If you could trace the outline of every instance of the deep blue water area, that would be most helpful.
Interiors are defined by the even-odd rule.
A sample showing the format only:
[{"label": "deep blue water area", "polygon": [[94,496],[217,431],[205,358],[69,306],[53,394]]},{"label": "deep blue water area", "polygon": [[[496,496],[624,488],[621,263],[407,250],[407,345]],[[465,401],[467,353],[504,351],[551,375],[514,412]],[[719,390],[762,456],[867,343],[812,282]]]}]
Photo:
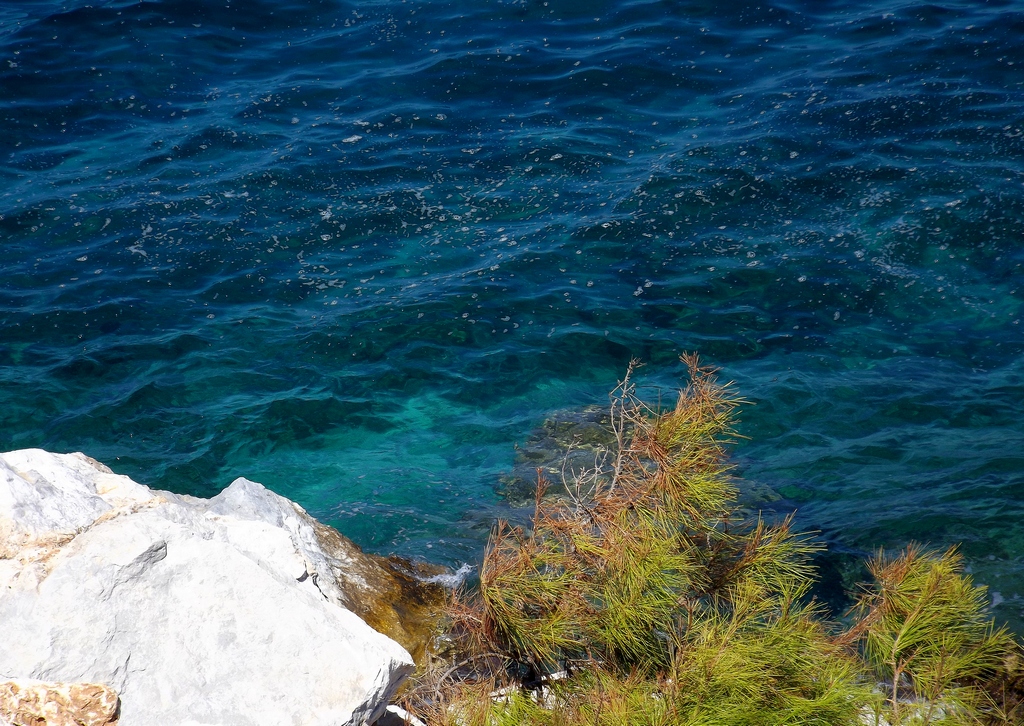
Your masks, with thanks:
[{"label": "deep blue water area", "polygon": [[990,586],[996,615],[1024,633],[1024,4],[1011,2],[705,2],[673,0],[479,2],[377,1],[62,2],[5,0],[0,14],[0,447],[83,451],[147,485],[208,497],[240,475],[263,482],[370,548],[454,565],[478,559],[492,519],[510,513],[495,488],[520,442],[553,411],[603,402],[632,356],[645,360],[644,385],[667,390],[680,383],[679,352],[697,350],[748,398],[735,455],[739,476],[775,488],[805,528],[819,529],[833,546],[859,552],[919,540],[941,547],[960,541],[976,580]]}]

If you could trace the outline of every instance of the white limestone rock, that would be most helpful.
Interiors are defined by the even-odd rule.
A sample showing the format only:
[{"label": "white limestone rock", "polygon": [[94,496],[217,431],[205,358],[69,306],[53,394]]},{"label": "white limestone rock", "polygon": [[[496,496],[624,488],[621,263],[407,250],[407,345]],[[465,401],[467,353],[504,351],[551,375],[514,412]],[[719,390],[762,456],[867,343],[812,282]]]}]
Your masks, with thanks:
[{"label": "white limestone rock", "polygon": [[295,724],[331,726],[370,723],[382,713],[392,692],[413,667],[409,653],[342,606],[349,598],[336,573],[337,561],[320,547],[316,522],[297,505],[243,478],[209,500],[150,490],[80,454],[58,455],[36,449],[0,454],[0,678],[108,684],[121,698],[120,726],[195,724],[243,726]]}]

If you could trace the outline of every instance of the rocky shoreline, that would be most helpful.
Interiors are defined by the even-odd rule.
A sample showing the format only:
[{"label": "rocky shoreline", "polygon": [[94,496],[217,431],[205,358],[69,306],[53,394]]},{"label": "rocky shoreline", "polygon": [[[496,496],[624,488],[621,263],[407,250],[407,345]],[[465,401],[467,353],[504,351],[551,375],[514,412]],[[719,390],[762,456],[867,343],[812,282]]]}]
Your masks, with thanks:
[{"label": "rocky shoreline", "polygon": [[[314,520],[300,506],[242,477],[210,500],[149,489],[81,454],[55,454],[35,449],[0,454],[0,667],[0,723],[40,723],[27,711],[44,707],[67,714],[77,698],[93,710],[92,720],[65,723],[118,723],[122,726],[245,724],[275,726],[287,723],[331,726],[374,724],[423,651],[444,594],[440,586],[426,581],[437,572],[403,560],[368,555],[335,530]],[[115,710],[94,707],[97,702],[109,704],[116,693]]]}]

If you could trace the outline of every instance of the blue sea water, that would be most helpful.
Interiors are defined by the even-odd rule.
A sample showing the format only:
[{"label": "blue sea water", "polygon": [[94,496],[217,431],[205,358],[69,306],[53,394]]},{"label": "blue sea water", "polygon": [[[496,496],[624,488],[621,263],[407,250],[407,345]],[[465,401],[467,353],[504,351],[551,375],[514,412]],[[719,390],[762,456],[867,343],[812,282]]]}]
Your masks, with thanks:
[{"label": "blue sea water", "polygon": [[603,402],[631,357],[645,359],[644,384],[669,390],[680,382],[679,352],[697,350],[748,398],[735,455],[738,475],[778,490],[801,524],[851,552],[921,540],[942,547],[960,541],[976,580],[989,586],[996,615],[1024,633],[1024,67],[1024,4],[1012,2],[602,1],[259,0],[62,2],[5,0],[0,11],[0,447],[83,451],[147,485],[208,497],[242,474],[285,494],[373,551],[396,552],[451,565],[476,561],[493,518],[510,513],[495,484],[512,466],[514,450],[550,412]]}]

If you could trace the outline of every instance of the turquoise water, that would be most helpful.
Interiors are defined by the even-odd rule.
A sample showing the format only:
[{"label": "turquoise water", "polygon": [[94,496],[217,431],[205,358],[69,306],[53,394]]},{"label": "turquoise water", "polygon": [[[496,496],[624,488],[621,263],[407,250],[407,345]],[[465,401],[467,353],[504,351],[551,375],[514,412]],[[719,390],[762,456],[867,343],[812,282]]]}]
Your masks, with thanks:
[{"label": "turquoise water", "polygon": [[477,559],[492,519],[510,513],[494,489],[520,442],[552,411],[602,402],[631,357],[641,357],[651,393],[679,382],[678,352],[698,350],[749,398],[735,452],[739,475],[776,488],[803,527],[818,529],[834,547],[859,552],[919,539],[940,546],[961,541],[975,577],[992,588],[996,614],[1024,633],[1024,341],[1020,323],[1024,276],[1024,5],[1008,2],[415,2],[13,2],[0,7],[0,447],[82,451],[149,485],[208,497],[240,475],[264,482],[370,548],[455,565]]}]

